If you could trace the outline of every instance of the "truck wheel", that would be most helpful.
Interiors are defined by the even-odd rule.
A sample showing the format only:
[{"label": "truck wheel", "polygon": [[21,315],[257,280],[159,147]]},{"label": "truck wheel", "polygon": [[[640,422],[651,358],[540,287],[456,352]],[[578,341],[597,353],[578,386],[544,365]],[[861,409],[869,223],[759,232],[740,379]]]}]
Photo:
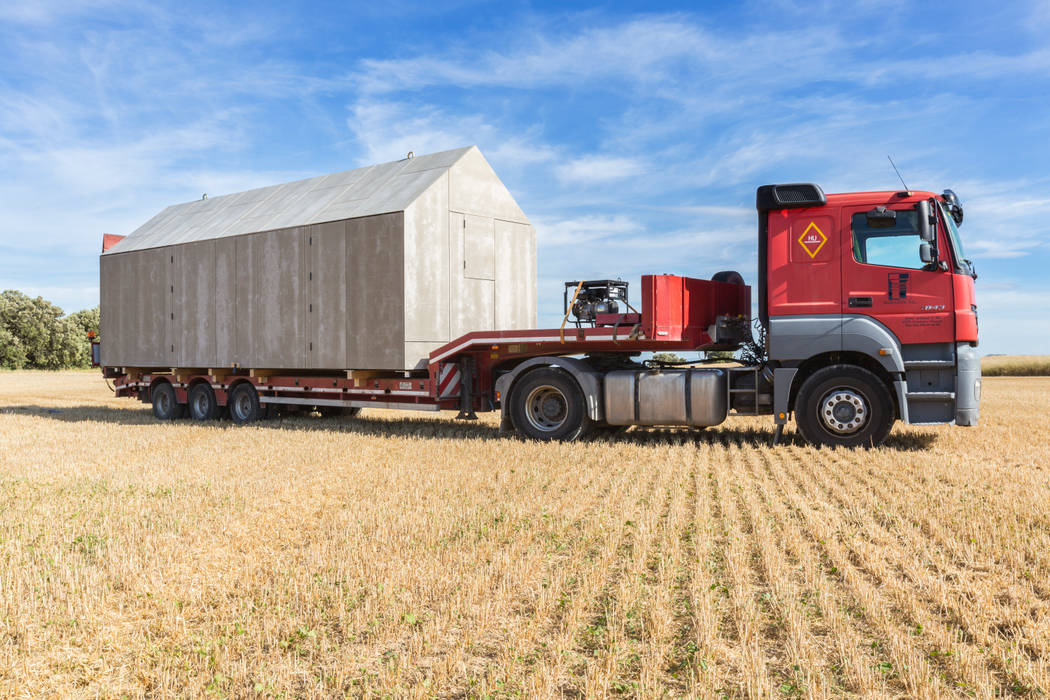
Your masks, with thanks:
[{"label": "truck wheel", "polygon": [[263,415],[257,391],[251,383],[243,382],[235,387],[230,394],[228,401],[228,408],[231,420],[238,424],[246,424],[257,420]]},{"label": "truck wheel", "polygon": [[219,409],[215,395],[211,386],[203,382],[195,385],[189,390],[188,397],[188,403],[190,415],[194,420],[213,420],[219,417]]},{"label": "truck wheel", "polygon": [[848,447],[879,446],[886,440],[894,421],[892,397],[884,383],[873,373],[863,368],[851,365],[836,365],[820,369],[805,380],[799,391],[795,404],[796,422],[803,437],[813,445]]},{"label": "truck wheel", "polygon": [[587,414],[585,396],[571,375],[559,368],[545,368],[529,372],[511,391],[511,417],[517,432],[531,439],[549,441],[557,440],[568,441],[576,440],[589,432],[593,425]]},{"label": "truck wheel", "polygon": [[177,402],[175,391],[171,384],[166,381],[162,381],[153,387],[151,391],[151,396],[153,413],[156,418],[162,420],[174,420],[183,417],[185,413],[186,406]]}]

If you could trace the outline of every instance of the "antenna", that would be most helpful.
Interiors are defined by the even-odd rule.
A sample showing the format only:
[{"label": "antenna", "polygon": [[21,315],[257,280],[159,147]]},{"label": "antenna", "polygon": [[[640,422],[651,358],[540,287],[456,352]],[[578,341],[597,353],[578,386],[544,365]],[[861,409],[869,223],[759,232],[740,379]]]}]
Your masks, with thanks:
[{"label": "antenna", "polygon": [[905,190],[909,190],[909,189],[899,171],[889,155],[886,155],[888,159],[903,185]]}]

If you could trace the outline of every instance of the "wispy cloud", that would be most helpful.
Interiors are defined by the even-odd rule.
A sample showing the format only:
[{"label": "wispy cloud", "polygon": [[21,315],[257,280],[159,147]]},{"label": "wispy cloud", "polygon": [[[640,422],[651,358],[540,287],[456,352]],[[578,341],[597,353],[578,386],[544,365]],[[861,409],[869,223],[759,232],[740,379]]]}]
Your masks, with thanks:
[{"label": "wispy cloud", "polygon": [[591,183],[599,184],[643,175],[646,169],[643,163],[637,158],[622,157],[603,155],[589,155],[572,159],[557,167],[556,171],[560,180],[584,184]]}]

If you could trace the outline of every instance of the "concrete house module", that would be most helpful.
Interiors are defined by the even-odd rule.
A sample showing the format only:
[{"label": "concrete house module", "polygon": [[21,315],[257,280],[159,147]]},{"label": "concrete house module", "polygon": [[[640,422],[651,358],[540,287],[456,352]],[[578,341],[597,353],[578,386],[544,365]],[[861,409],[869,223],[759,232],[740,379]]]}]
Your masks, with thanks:
[{"label": "concrete house module", "polygon": [[147,368],[226,368],[411,370],[424,368],[429,351],[471,330],[532,328],[536,322],[536,231],[478,149],[472,146],[168,207],[102,254],[100,260],[102,365]]}]

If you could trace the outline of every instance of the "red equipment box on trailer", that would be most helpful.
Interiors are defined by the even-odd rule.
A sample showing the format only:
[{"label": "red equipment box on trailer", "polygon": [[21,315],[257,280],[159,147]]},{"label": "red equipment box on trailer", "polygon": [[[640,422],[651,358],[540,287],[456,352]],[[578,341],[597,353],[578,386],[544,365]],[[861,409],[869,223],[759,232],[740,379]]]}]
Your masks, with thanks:
[{"label": "red equipment box on trailer", "polygon": [[715,331],[720,317],[738,319],[750,316],[750,287],[743,284],[699,279],[674,275],[648,275],[641,278],[643,303],[642,326],[644,337],[655,340],[686,341],[694,348],[700,349],[717,344]]}]

